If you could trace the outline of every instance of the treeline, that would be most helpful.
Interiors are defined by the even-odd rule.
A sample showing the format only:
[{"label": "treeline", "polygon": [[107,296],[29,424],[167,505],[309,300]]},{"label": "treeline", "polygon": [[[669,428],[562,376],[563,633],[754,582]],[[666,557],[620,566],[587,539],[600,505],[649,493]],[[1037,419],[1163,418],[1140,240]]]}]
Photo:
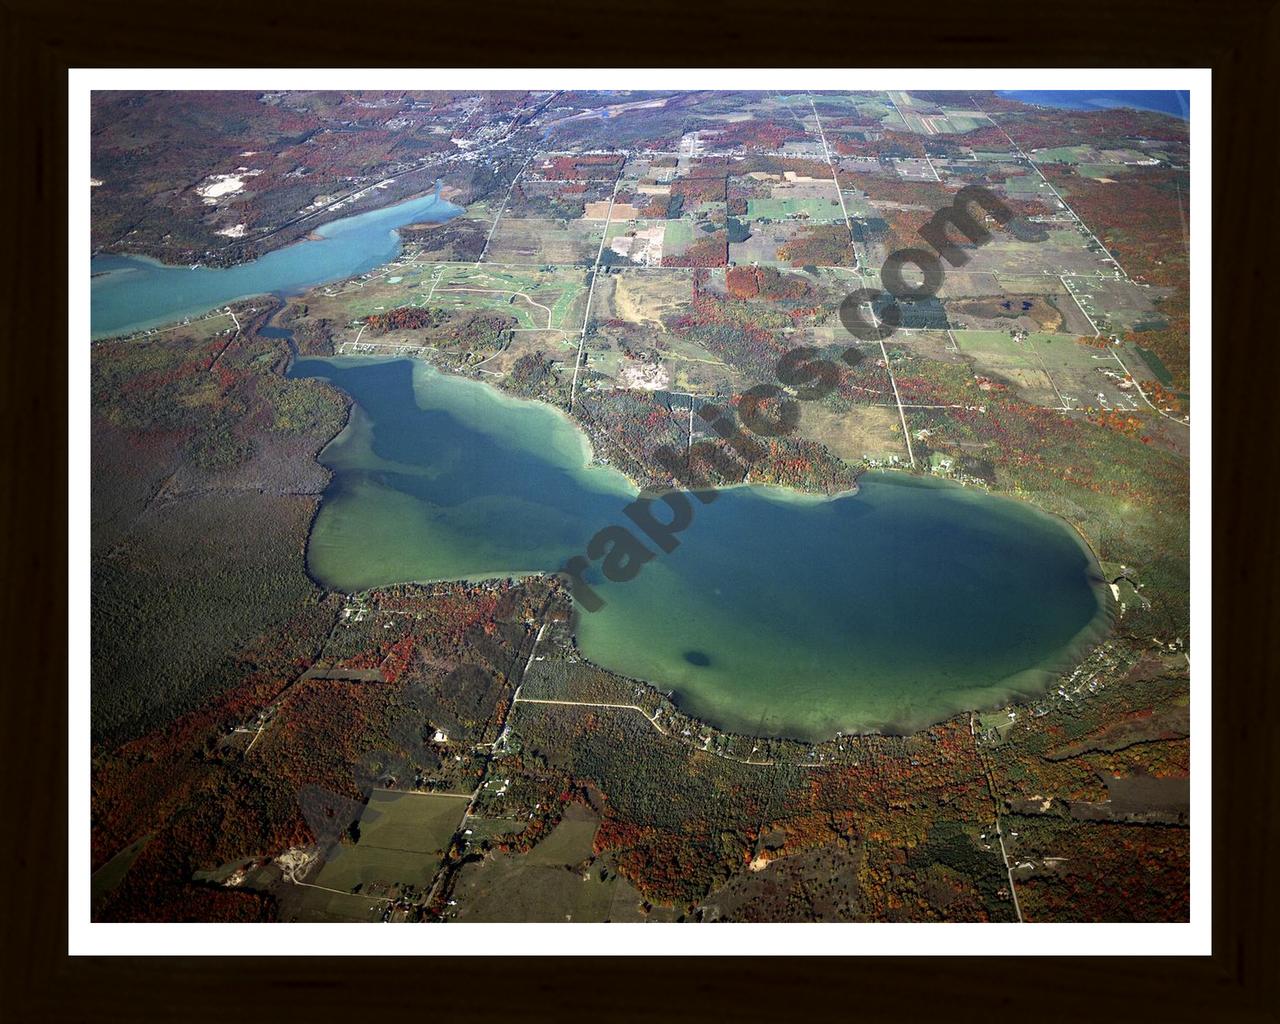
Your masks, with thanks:
[{"label": "treeline", "polygon": [[[965,721],[946,723],[910,737],[847,737],[839,741],[841,762],[829,767],[749,764],[690,750],[673,736],[664,735],[634,712],[536,705],[521,709],[516,726],[525,764],[540,771],[562,769],[605,795],[605,819],[595,839],[595,853],[612,855],[619,869],[651,901],[689,907],[698,904],[734,876],[740,876],[766,838],[770,855],[792,857],[807,850],[863,848],[887,869],[859,882],[870,917],[887,920],[906,893],[928,894],[922,878],[940,861],[958,875],[961,890],[972,894],[973,917],[1007,915],[991,883],[999,863],[970,836],[955,825],[988,819],[991,806],[983,769]],[[933,834],[938,848],[915,872],[887,871],[888,863],[905,864],[909,852]],[[706,727],[694,724],[696,741]]]},{"label": "treeline", "polygon": [[777,259],[790,262],[795,268],[808,265],[819,266],[849,266],[854,264],[855,258],[848,228],[842,224],[806,225],[801,232],[780,246],[777,252]]},{"label": "treeline", "polygon": [[533,353],[526,353],[516,360],[503,382],[503,389],[523,397],[532,398],[545,396],[558,381],[552,360],[548,359],[545,353],[540,350]]},{"label": "treeline", "polygon": [[832,147],[841,155],[874,157],[881,158],[907,158],[922,159],[926,154],[922,137],[910,132],[886,129],[877,133],[853,133],[836,135],[832,140]]},{"label": "treeline", "polygon": [[717,131],[715,142],[718,147],[729,148],[738,147],[775,151],[789,142],[808,140],[808,133],[803,125],[792,118],[780,119],[764,119],[753,117],[733,122]]},{"label": "treeline", "polygon": [[419,330],[435,328],[449,320],[450,314],[443,309],[412,306],[404,306],[382,313],[375,313],[368,316],[365,322],[371,334],[383,334],[395,330]]},{"label": "treeline", "polygon": [[758,298],[768,301],[800,301],[810,297],[813,291],[806,280],[799,275],[783,274],[773,267],[733,266],[726,271],[726,290],[732,298],[746,300]]},{"label": "treeline", "polygon": [[615,154],[580,154],[551,157],[550,166],[538,168],[538,172],[542,177],[553,180],[612,180],[618,176],[624,160],[623,156]]},{"label": "treeline", "polygon": [[1190,834],[1186,827],[1089,822],[1010,815],[1004,818],[1006,831],[1019,833],[1011,856],[1043,865],[1045,857],[1060,858],[1065,866],[1051,871],[1037,868],[1017,881],[1020,906],[1025,920],[1032,922],[1184,922],[1190,919]]},{"label": "treeline", "polygon": [[697,240],[681,253],[674,255],[663,255],[662,265],[668,267],[684,267],[707,268],[726,266],[728,262],[728,236],[726,231],[718,230],[707,237]]},{"label": "treeline", "polygon": [[689,176],[677,178],[671,182],[671,196],[680,196],[685,205],[691,206],[706,202],[724,202],[726,198],[726,176],[722,173],[715,176]]},{"label": "treeline", "polygon": [[510,342],[512,329],[520,323],[513,315],[499,312],[479,310],[451,310],[412,306],[403,306],[381,313],[370,314],[366,319],[366,325],[377,336],[399,331],[431,331],[431,341],[445,347],[455,347],[471,351],[501,348]]},{"label": "treeline", "polygon": [[[322,221],[351,212],[320,216],[257,242],[255,229],[283,226],[322,193],[337,197],[354,190],[353,178],[372,182],[396,166],[454,152],[448,136],[432,131],[440,113],[452,108],[446,97],[431,109],[412,109],[414,101],[402,97],[373,116],[357,97],[342,93],[294,95],[248,92],[123,92],[94,95],[92,172],[103,184],[94,189],[91,224],[95,247],[127,246],[174,263],[198,259],[218,263],[248,256],[299,237]],[[244,179],[244,190],[214,218],[195,188],[211,174],[234,174],[242,167],[256,173]],[[407,194],[431,181],[430,168],[377,192],[380,203]],[[231,240],[214,232],[238,222],[250,229],[243,240]],[[495,117],[506,104],[495,102]]]},{"label": "treeline", "polygon": [[665,446],[682,447],[687,443],[687,434],[670,411],[670,398],[663,393],[631,389],[613,388],[581,392],[575,413],[586,427],[598,451],[629,476],[642,482],[664,479],[654,455],[655,450]]},{"label": "treeline", "polygon": [[1189,125],[1175,116],[1123,107],[1084,111],[1059,109],[1041,110],[1020,106],[1015,114],[1000,119],[1001,125],[1023,150],[1039,149],[1086,145],[1102,148],[1122,147],[1136,140],[1153,140],[1186,147],[1189,143]]},{"label": "treeline", "polygon": [[422,257],[442,260],[471,261],[478,259],[484,248],[487,231],[476,219],[465,217],[456,217],[450,220],[435,224],[412,225],[398,230],[406,242],[419,244]]}]

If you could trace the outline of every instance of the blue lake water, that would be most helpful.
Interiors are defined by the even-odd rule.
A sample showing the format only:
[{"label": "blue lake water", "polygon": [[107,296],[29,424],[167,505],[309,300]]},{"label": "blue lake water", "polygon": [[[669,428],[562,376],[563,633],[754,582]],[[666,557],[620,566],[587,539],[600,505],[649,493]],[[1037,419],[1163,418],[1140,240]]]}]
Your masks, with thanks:
[{"label": "blue lake water", "polygon": [[91,262],[91,333],[96,338],[154,327],[205,312],[238,299],[269,293],[294,293],[322,284],[360,274],[395,258],[401,245],[395,229],[411,223],[444,221],[462,212],[461,208],[441,198],[437,193],[321,225],[314,233],[314,237],[271,252],[258,259],[229,268],[170,266],[142,257],[113,255],[95,256]]},{"label": "blue lake water", "polygon": [[[1103,636],[1110,627],[1109,595],[1092,554],[1069,526],[1023,503],[944,483],[889,473],[864,475],[857,494],[822,500],[768,487],[727,488],[709,505],[694,504],[694,517],[673,554],[658,553],[632,581],[610,584],[594,568],[587,578],[606,603],[602,611],[580,613],[576,631],[583,652],[599,665],[674,692],[682,708],[716,725],[745,732],[819,739],[841,731],[911,731],[966,709],[993,707],[1014,694],[1035,693]],[[547,405],[511,399],[485,384],[442,375],[409,360],[300,359],[290,374],[328,379],[356,401],[349,425],[320,456],[333,475],[309,540],[306,562],[313,576],[330,587],[350,591],[399,582],[503,576],[560,569],[602,526],[631,524],[622,511],[637,491],[614,469],[591,464],[587,439],[567,417]]]},{"label": "blue lake water", "polygon": [[1092,110],[1122,107],[1164,113],[1189,121],[1190,111],[1190,91],[1129,90],[1031,91],[999,90],[998,95],[1026,103],[1072,110]]}]

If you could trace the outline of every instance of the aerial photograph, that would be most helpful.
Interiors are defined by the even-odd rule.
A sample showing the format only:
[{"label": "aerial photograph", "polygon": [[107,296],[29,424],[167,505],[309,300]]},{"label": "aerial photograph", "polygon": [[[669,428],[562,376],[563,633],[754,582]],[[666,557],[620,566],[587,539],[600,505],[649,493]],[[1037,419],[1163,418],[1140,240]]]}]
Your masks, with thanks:
[{"label": "aerial photograph", "polygon": [[87,660],[88,823],[73,821],[92,853],[85,920],[96,923],[633,923],[676,924],[1189,922],[1191,918],[1191,124],[1188,92],[666,89],[651,90],[93,90],[89,104],[89,216],[88,349]]}]

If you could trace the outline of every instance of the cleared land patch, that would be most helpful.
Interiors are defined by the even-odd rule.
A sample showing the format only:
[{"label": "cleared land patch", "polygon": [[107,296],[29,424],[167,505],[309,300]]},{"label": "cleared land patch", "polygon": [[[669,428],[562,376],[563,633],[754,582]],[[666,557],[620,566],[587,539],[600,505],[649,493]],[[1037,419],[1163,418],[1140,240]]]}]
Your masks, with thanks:
[{"label": "cleared land patch", "polygon": [[645,909],[638,891],[613,871],[609,858],[596,858],[591,844],[601,820],[595,812],[575,802],[567,806],[563,817],[550,834],[524,855],[498,853],[463,866],[451,891],[457,905],[450,915],[460,921],[553,922],[632,921],[672,919],[672,911]]},{"label": "cleared land patch", "polygon": [[504,216],[499,220],[484,260],[492,263],[573,264],[589,267],[593,265],[598,251],[603,221],[582,220],[557,220],[545,218],[520,218]]},{"label": "cleared land patch", "polygon": [[844,221],[843,212],[837,198],[785,198],[751,199],[747,201],[747,216],[754,221],[762,219],[781,221],[792,219],[804,219],[816,222]]},{"label": "cleared land patch", "polygon": [[341,891],[377,889],[381,895],[409,886],[417,888],[429,886],[467,805],[467,799],[457,796],[374,790],[360,821],[358,842],[336,846],[319,873],[307,881]]},{"label": "cleared land patch", "polygon": [[867,458],[882,460],[906,450],[896,408],[887,403],[882,406],[860,405],[843,410],[834,410],[821,403],[810,402],[804,404],[798,433],[802,437],[822,443],[837,456],[852,465],[862,465]]}]

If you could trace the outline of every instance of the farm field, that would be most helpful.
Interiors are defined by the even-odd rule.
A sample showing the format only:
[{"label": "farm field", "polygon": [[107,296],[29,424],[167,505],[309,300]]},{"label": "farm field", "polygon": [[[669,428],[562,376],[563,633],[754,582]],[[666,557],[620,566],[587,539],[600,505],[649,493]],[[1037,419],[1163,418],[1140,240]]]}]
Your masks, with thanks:
[{"label": "farm field", "polygon": [[601,822],[598,816],[580,804],[570,804],[554,830],[524,855],[500,853],[463,867],[452,890],[457,904],[451,908],[450,918],[461,922],[504,921],[561,921],[565,922],[671,920],[671,913],[642,909],[643,897],[603,859],[596,858],[591,842]]},{"label": "farm field", "polygon": [[[803,219],[815,222],[843,221],[843,213],[839,202],[834,198],[775,198],[771,199],[749,199],[747,205],[747,217],[754,222],[763,219],[778,221],[792,219]],[[830,187],[824,190],[830,193]]]},{"label": "farm field", "polygon": [[[1033,333],[1015,339],[1005,332],[957,330],[952,332],[960,352],[972,359],[975,371],[1011,380],[1028,401],[1049,407],[1127,412],[1139,411],[1144,404],[1125,369],[1110,345],[1098,347],[1082,344],[1074,336]],[[1145,364],[1134,360],[1133,365],[1145,369]]]},{"label": "farm field", "polygon": [[699,229],[695,221],[690,218],[683,218],[666,222],[663,240],[664,254],[668,256],[677,256],[686,251],[695,241]]},{"label": "farm field", "polygon": [[321,870],[308,880],[319,886],[345,891],[376,891],[386,896],[408,887],[422,889],[429,886],[467,807],[467,797],[409,792],[401,793],[374,790],[359,821],[359,839],[351,845],[340,845],[330,853]]},{"label": "farm field", "polygon": [[871,460],[881,464],[905,452],[905,444],[895,408],[887,401],[882,404],[872,406],[862,405],[843,410],[834,410],[815,404],[806,406],[802,415],[799,430],[801,435],[822,444],[843,460],[855,465]]},{"label": "farm field", "polygon": [[536,265],[543,264],[575,264],[588,269],[594,262],[604,224],[603,220],[558,221],[549,219],[504,217],[500,219],[490,241],[487,256],[494,261]]}]

